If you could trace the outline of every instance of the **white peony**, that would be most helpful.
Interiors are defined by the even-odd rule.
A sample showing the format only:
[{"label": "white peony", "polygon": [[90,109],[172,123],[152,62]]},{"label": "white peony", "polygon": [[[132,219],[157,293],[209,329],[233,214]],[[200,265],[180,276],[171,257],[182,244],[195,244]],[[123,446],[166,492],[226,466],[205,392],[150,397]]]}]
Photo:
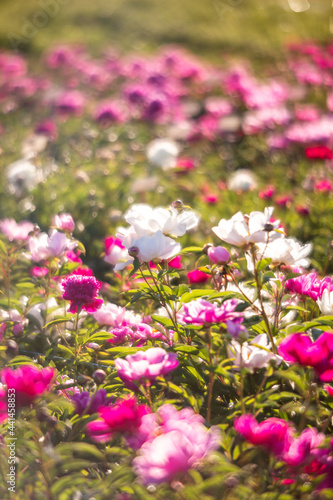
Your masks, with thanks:
[{"label": "white peony", "polygon": [[39,262],[51,258],[61,256],[66,250],[70,250],[74,248],[77,242],[72,241],[66,237],[64,233],[52,230],[49,235],[46,233],[41,233],[34,237],[30,237],[28,241],[28,245],[30,253],[30,257],[32,261]]},{"label": "white peony", "polygon": [[271,347],[266,334],[260,334],[253,339],[250,343],[246,342],[240,343],[236,340],[232,340],[228,349],[228,354],[230,358],[233,358],[234,365],[239,368],[242,366],[252,372],[258,369],[268,366],[269,362],[274,359],[279,365],[283,359],[281,357],[272,353],[270,349]]},{"label": "white peony", "polygon": [[175,208],[171,207],[167,209],[159,207],[155,208],[145,204],[134,204],[125,215],[125,220],[132,226],[139,237],[153,234],[157,231],[176,237],[184,235],[187,231],[197,226],[199,219],[195,213],[191,210],[185,210],[178,212]]},{"label": "white peony", "polygon": [[[295,239],[289,238],[281,238],[277,240],[271,241],[267,243],[257,243],[257,259],[268,258],[272,259],[272,265],[282,265],[303,267],[305,268],[310,265],[310,259],[307,258],[312,250],[312,244],[310,243],[303,245]],[[247,255],[246,257],[249,271],[253,272],[253,264],[251,256]]]},{"label": "white peony", "polygon": [[317,299],[317,303],[319,307],[322,314],[327,315],[333,315],[333,291],[331,291],[327,288],[328,289],[325,289],[322,295],[322,297]]},{"label": "white peony", "polygon": [[256,188],[257,184],[255,176],[250,170],[246,169],[240,169],[232,173],[228,181],[228,189],[237,192],[244,192],[252,190]]},{"label": "white peony", "polygon": [[269,222],[274,209],[273,207],[266,207],[264,213],[257,211],[251,212],[249,216],[244,216],[241,211],[237,213],[229,220],[221,219],[218,225],[212,228],[212,231],[223,241],[236,246],[243,246],[251,243],[266,242],[283,237],[282,233],[277,231],[279,226],[279,220],[272,223]]},{"label": "white peony", "polygon": [[177,158],[179,154],[179,148],[178,144],[174,141],[166,138],[167,139],[158,139],[154,140],[148,144],[146,152],[148,160],[152,165],[163,168],[165,170],[172,168],[176,165]]}]

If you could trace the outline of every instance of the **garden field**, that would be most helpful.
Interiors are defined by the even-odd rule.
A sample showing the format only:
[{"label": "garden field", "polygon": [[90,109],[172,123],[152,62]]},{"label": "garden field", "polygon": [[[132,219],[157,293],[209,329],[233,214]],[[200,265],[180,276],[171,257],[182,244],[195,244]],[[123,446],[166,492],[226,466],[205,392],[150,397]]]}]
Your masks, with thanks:
[{"label": "garden field", "polygon": [[329,1],[287,0],[261,2],[257,0],[170,1],[164,4],[150,0],[31,0],[1,1],[0,31],[0,499],[30,500],[323,500],[333,498],[333,46],[333,10]]}]

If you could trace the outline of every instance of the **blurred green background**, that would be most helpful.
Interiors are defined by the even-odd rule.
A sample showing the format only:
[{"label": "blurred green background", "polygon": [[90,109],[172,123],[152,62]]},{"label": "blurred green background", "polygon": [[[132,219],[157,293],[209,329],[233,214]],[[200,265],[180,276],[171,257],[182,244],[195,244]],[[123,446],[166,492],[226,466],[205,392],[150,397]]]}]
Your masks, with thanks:
[{"label": "blurred green background", "polygon": [[224,50],[257,59],[279,56],[279,52],[283,43],[307,39],[313,39],[325,41],[331,37],[330,27],[333,11],[331,0],[169,0],[165,2],[158,0],[1,0],[0,33],[0,46],[4,48],[15,48],[22,51],[38,54],[51,45],[60,42],[85,43],[93,54],[97,54],[107,46],[115,46],[123,52],[133,51],[144,52],[152,51],[161,44],[177,43],[181,44],[196,53],[214,61],[221,59]]}]

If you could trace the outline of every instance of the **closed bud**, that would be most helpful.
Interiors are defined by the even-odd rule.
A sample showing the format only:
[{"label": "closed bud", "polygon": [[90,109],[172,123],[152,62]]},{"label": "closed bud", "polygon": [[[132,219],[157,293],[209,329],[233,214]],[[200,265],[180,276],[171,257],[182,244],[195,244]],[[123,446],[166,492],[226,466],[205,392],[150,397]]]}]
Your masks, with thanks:
[{"label": "closed bud", "polygon": [[84,386],[88,383],[89,379],[87,376],[80,374],[79,376],[78,374],[77,380],[78,384],[82,386]]},{"label": "closed bud", "polygon": [[128,253],[131,257],[135,257],[134,258],[138,256],[139,252],[139,248],[134,246],[129,248]]},{"label": "closed bud", "polygon": [[172,203],[172,207],[178,210],[179,209],[183,208],[183,202],[180,200],[176,200]]},{"label": "closed bud", "polygon": [[208,255],[206,254],[208,254],[208,250],[212,247],[213,247],[213,245],[209,243],[208,243],[204,245],[202,250],[204,254]]},{"label": "closed bud", "polygon": [[106,377],[106,374],[104,370],[100,369],[99,369],[95,371],[92,376],[94,381],[97,385],[99,385],[103,383]]},{"label": "closed bud", "polygon": [[7,351],[6,351],[8,355],[17,355],[18,351],[18,344],[13,340],[8,340],[7,345]]},{"label": "closed bud", "polygon": [[230,254],[227,249],[221,246],[213,247],[213,246],[209,248],[208,247],[207,254],[211,263],[216,264],[224,264],[230,261]]}]

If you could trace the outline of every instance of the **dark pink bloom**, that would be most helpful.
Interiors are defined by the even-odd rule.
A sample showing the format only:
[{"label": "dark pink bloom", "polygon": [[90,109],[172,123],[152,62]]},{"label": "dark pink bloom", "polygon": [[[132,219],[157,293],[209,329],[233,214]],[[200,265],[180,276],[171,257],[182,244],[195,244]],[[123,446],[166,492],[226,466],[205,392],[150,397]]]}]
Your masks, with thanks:
[{"label": "dark pink bloom", "polygon": [[242,316],[241,314],[235,311],[238,301],[233,299],[224,301],[221,305],[215,303],[211,303],[201,298],[184,304],[183,311],[177,314],[178,320],[186,324],[200,325],[212,323],[225,323],[229,320],[233,320]]},{"label": "dark pink bloom", "polygon": [[168,266],[173,268],[176,269],[181,269],[183,265],[181,260],[181,256],[180,255],[175,257],[168,262]]},{"label": "dark pink bloom", "polygon": [[86,428],[91,439],[97,442],[106,442],[112,439],[113,436],[118,433],[130,435],[135,433],[140,426],[142,417],[150,412],[150,408],[144,405],[139,405],[135,397],[131,397],[123,400],[117,400],[114,405],[107,407],[101,407],[99,410],[100,419],[87,424]]},{"label": "dark pink bloom", "polygon": [[288,195],[280,195],[282,196],[278,196],[275,200],[275,204],[281,207],[286,207],[292,201],[292,197]]},{"label": "dark pink bloom", "polygon": [[314,428],[307,428],[301,433],[299,437],[295,438],[291,443],[288,451],[283,454],[282,459],[289,465],[293,467],[303,466],[307,463],[315,458],[320,454],[321,450],[317,448],[319,448],[325,439],[325,435],[319,432]]},{"label": "dark pink bloom", "polygon": [[72,114],[78,116],[82,113],[85,103],[85,99],[82,93],[78,91],[67,91],[60,96],[56,101],[55,106],[58,112],[63,115],[68,115]]},{"label": "dark pink bloom", "polygon": [[323,332],[315,342],[310,339],[309,335],[301,333],[296,333],[288,336],[281,342],[278,349],[280,356],[282,356],[287,363],[294,364],[296,363],[305,366],[309,366],[314,368],[319,378],[323,382],[330,382],[333,378],[333,334],[329,332]]},{"label": "dark pink bloom", "polygon": [[121,123],[125,121],[125,115],[123,111],[116,102],[110,101],[111,102],[106,102],[97,107],[94,114],[94,118],[102,127],[106,128],[113,124]]},{"label": "dark pink bloom", "polygon": [[69,250],[66,254],[67,259],[68,259],[73,262],[75,262],[81,264],[82,264],[82,260],[79,257],[80,252],[78,251],[74,252],[73,250]]},{"label": "dark pink bloom", "polygon": [[54,369],[49,367],[42,369],[38,369],[37,367],[29,365],[25,365],[15,370],[8,368],[3,369],[1,373],[1,382],[6,385],[7,390],[10,389],[15,389],[15,402],[18,407],[29,406],[34,400],[45,392],[50,390],[55,374]]},{"label": "dark pink bloom", "polygon": [[107,397],[107,391],[103,389],[99,389],[93,396],[87,391],[80,392],[75,394],[70,397],[71,401],[75,404],[75,409],[76,413],[80,415],[84,413],[90,415],[97,412],[100,407],[107,405],[110,401]]},{"label": "dark pink bloom", "polygon": [[88,312],[94,312],[101,307],[103,300],[96,297],[101,286],[101,283],[97,281],[95,277],[71,274],[61,283],[64,290],[63,299],[71,301],[69,312],[75,313],[80,308],[84,309]]},{"label": "dark pink bloom", "polygon": [[296,208],[297,213],[301,215],[306,217],[309,216],[310,212],[309,208],[307,206],[303,205],[298,205]]},{"label": "dark pink bloom", "polygon": [[176,168],[182,169],[184,171],[190,171],[194,169],[196,165],[195,160],[194,160],[191,158],[181,157],[177,159]]},{"label": "dark pink bloom", "polygon": [[234,425],[237,432],[243,436],[245,440],[256,446],[261,446],[267,451],[272,453],[277,456],[280,456],[289,449],[293,431],[288,422],[282,419],[272,417],[260,423],[250,414],[245,414],[235,420]]},{"label": "dark pink bloom", "polygon": [[207,253],[208,256],[211,263],[216,264],[224,264],[230,261],[230,254],[227,249],[221,246],[220,246],[215,247],[213,246],[208,248]]},{"label": "dark pink bloom", "polygon": [[54,140],[57,138],[58,132],[57,127],[55,123],[49,120],[48,120],[40,122],[35,129],[35,133],[38,134],[46,135],[49,139]]},{"label": "dark pink bloom", "polygon": [[157,347],[155,348],[151,348],[145,351],[139,351],[135,354],[126,356],[125,359],[117,358],[115,360],[115,366],[118,371],[118,375],[124,382],[127,387],[133,388],[134,384],[149,381],[154,381],[159,376],[163,376],[176,369],[179,364],[176,353],[169,353],[161,348]]},{"label": "dark pink bloom", "polygon": [[258,194],[260,199],[267,200],[271,200],[275,194],[276,191],[274,186],[267,186],[265,189],[265,190],[259,192]]},{"label": "dark pink bloom", "polygon": [[333,154],[331,149],[326,146],[322,145],[318,146],[314,146],[305,148],[305,154],[308,158],[312,160],[321,159],[331,159],[333,158]]},{"label": "dark pink bloom", "polygon": [[320,181],[315,182],[314,187],[314,191],[319,192],[331,192],[333,189],[332,183],[329,180],[325,179]]},{"label": "dark pink bloom", "polygon": [[315,301],[319,298],[321,298],[323,293],[325,289],[333,290],[333,283],[331,277],[326,277],[322,280],[318,279],[316,273],[309,273],[309,274],[290,279],[285,282],[285,286],[288,291],[296,293],[307,296],[311,298]]},{"label": "dark pink bloom", "polygon": [[210,275],[201,271],[197,269],[194,270],[187,273],[187,276],[189,283],[203,283],[207,281],[209,279]]},{"label": "dark pink bloom", "polygon": [[5,219],[0,222],[0,231],[11,241],[25,241],[28,239],[29,235],[34,229],[34,224],[28,221],[23,221],[18,223],[13,219]]}]

